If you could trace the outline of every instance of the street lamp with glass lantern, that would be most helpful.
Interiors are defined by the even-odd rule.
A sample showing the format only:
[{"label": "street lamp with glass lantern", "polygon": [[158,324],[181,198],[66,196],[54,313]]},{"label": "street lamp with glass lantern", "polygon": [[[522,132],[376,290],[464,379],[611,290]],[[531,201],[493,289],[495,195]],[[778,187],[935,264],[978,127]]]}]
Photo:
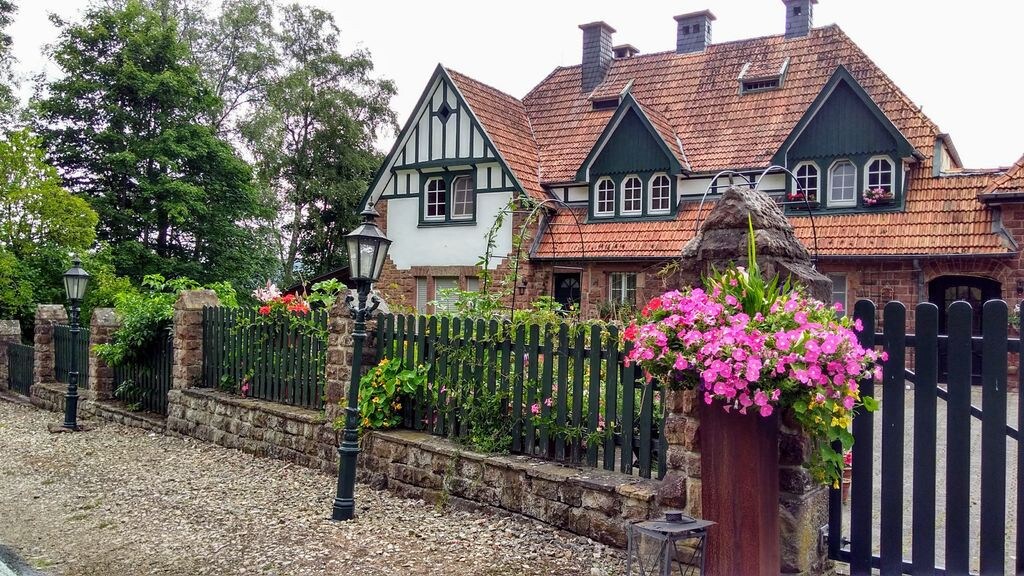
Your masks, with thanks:
[{"label": "street lamp with glass lantern", "polygon": [[64,284],[70,305],[70,334],[71,338],[70,355],[70,363],[65,401],[65,419],[62,427],[71,431],[78,430],[77,419],[78,391],[77,386],[79,377],[78,366],[78,339],[80,331],[79,320],[79,314],[80,306],[85,294],[89,278],[89,274],[81,267],[80,260],[76,254],[73,258],[72,268],[65,272],[63,276]]},{"label": "street lamp with glass lantern", "polygon": [[363,344],[366,338],[365,323],[368,316],[379,306],[380,302],[376,297],[372,297],[372,304],[368,307],[367,302],[372,284],[379,279],[391,242],[374,221],[379,214],[370,206],[361,213],[363,223],[346,236],[350,277],[356,284],[356,303],[350,294],[345,300],[354,319],[352,369],[347,398],[345,424],[339,449],[339,468],[336,498],[333,503],[332,520],[348,520],[353,518],[355,509],[354,490],[357,456],[359,452],[358,435],[359,415],[358,400]]}]

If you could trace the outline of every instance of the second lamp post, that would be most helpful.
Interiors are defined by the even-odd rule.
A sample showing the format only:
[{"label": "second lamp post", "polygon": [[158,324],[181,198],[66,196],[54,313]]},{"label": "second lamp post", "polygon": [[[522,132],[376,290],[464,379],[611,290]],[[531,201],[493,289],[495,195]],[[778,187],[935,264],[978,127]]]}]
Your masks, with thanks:
[{"label": "second lamp post", "polygon": [[67,389],[65,397],[65,418],[62,427],[70,431],[78,430],[77,419],[78,393],[77,388],[79,378],[78,363],[78,340],[80,332],[79,315],[81,303],[84,297],[89,278],[89,274],[83,269],[79,258],[74,255],[72,266],[63,276],[64,283],[70,306],[70,363],[67,380]]},{"label": "second lamp post", "polygon": [[356,284],[356,301],[353,306],[351,294],[346,300],[355,319],[353,333],[352,371],[348,390],[344,430],[339,448],[339,470],[336,497],[333,504],[332,520],[348,520],[353,518],[355,506],[354,491],[357,456],[359,452],[358,434],[359,418],[358,398],[363,347],[366,336],[366,319],[380,303],[374,296],[372,305],[367,306],[371,287],[380,277],[391,241],[374,222],[378,214],[371,206],[362,212],[363,223],[346,236],[350,277]]}]

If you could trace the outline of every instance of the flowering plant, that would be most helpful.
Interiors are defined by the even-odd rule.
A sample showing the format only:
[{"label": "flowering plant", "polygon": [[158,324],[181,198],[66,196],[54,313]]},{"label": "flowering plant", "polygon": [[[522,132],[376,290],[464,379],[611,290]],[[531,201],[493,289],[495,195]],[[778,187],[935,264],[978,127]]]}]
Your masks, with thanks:
[{"label": "flowering plant", "polygon": [[788,191],[786,195],[787,201],[802,201],[806,199],[810,202],[817,202],[816,195],[813,191],[809,193],[802,189],[796,189],[798,190]]},{"label": "flowering plant", "polygon": [[872,206],[878,204],[891,202],[894,198],[894,195],[892,191],[879,187],[865,190],[862,196],[865,206]]},{"label": "flowering plant", "polygon": [[282,295],[276,285],[268,281],[264,287],[258,288],[251,294],[262,304],[257,311],[260,316],[278,315],[283,312],[306,316],[310,311],[310,306],[301,295],[286,294]]},{"label": "flowering plant", "polygon": [[[857,380],[880,376],[876,361],[887,357],[859,345],[854,330],[861,330],[860,322],[837,316],[842,306],[831,308],[805,295],[802,289],[779,283],[777,277],[766,283],[757,267],[752,225],[748,247],[749,269],[733,266],[704,280],[705,287],[669,292],[651,300],[642,310],[640,321],[624,329],[624,339],[635,344],[625,360],[639,364],[649,376],[661,378],[672,388],[698,390],[706,403],[720,402],[724,410],[769,417],[778,409],[788,409],[815,445],[806,464],[816,482],[839,487],[843,462],[842,453],[853,445],[853,437],[849,430],[854,411],[859,405],[873,411],[878,405],[871,397],[860,397]],[[830,443],[838,441],[842,448],[837,452]]]}]

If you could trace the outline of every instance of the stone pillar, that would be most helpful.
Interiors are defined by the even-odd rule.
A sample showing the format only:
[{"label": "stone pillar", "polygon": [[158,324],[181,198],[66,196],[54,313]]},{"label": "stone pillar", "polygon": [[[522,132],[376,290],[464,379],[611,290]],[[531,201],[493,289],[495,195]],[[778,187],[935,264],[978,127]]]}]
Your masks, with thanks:
[{"label": "stone pillar", "polygon": [[0,320],[0,389],[7,389],[9,370],[8,366],[7,343],[20,343],[21,339],[21,332],[19,320]]},{"label": "stone pillar", "polygon": [[66,324],[68,320],[67,313],[63,305],[55,304],[39,304],[37,308],[35,317],[34,336],[35,358],[33,383],[55,383],[54,332],[54,325],[59,324]]},{"label": "stone pillar", "polygon": [[173,350],[172,389],[185,389],[198,386],[202,383],[203,353],[203,335],[202,312],[204,306],[217,306],[221,303],[213,290],[188,290],[180,293],[174,306],[173,327]]},{"label": "stone pillar", "polygon": [[[758,265],[768,279],[777,274],[804,284],[812,296],[827,301],[831,294],[831,282],[813,268],[810,254],[796,238],[789,223],[777,205],[767,195],[744,188],[729,188],[707,216],[698,234],[683,248],[679,271],[671,280],[670,288],[698,285],[702,276],[714,268],[723,269],[733,262],[742,265],[747,264],[748,216],[754,228]],[[778,426],[778,491],[766,488],[765,493],[778,500],[778,559],[781,574],[815,574],[827,569],[826,551],[819,546],[819,529],[827,522],[827,489],[813,484],[802,464],[811,446],[795,425],[782,414]],[[726,466],[715,466],[711,459],[730,456],[726,454],[712,454],[716,443],[706,441],[700,419],[702,399],[693,391],[668,391],[666,397],[665,427],[668,469],[659,494],[659,504],[663,507],[681,508],[689,514],[714,520],[708,506],[714,500],[709,490],[715,483],[711,477],[725,470],[734,475],[737,462],[725,462]],[[713,533],[709,546],[730,545],[728,535],[724,540]],[[743,538],[751,538],[752,525]],[[773,534],[772,530],[763,530],[762,535]]]},{"label": "stone pillar", "polygon": [[350,315],[348,306],[342,293],[337,299],[329,311],[328,322],[328,335],[326,365],[326,398],[325,407],[328,420],[344,415],[343,408],[339,403],[344,401],[350,381],[352,369],[353,340],[352,336],[354,321]]},{"label": "stone pillar", "polygon": [[120,321],[112,308],[95,308],[92,313],[90,324],[90,341],[88,371],[88,382],[97,400],[103,400],[113,398],[114,388],[114,381],[113,368],[95,354],[92,347],[98,344],[106,344],[112,341],[113,335],[120,325]]}]

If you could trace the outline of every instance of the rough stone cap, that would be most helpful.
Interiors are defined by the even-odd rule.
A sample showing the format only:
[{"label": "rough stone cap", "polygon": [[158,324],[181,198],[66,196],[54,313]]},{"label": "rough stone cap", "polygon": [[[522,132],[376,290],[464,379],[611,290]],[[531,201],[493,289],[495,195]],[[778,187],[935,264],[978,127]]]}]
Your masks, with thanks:
[{"label": "rough stone cap", "polygon": [[201,309],[205,306],[216,306],[220,304],[219,300],[214,290],[204,289],[199,290],[185,290],[180,292],[177,300],[174,306],[175,310],[196,310]]},{"label": "rough stone cap", "polygon": [[18,320],[11,319],[9,320],[0,320],[0,336],[20,336],[21,332],[20,324]]},{"label": "rough stone cap", "polygon": [[64,306],[60,304],[38,304],[35,317],[37,321],[66,321],[68,317],[67,312]]},{"label": "rough stone cap", "polygon": [[99,326],[117,326],[120,324],[120,320],[113,308],[94,308],[92,313],[91,324]]},{"label": "rough stone cap", "polygon": [[753,225],[759,266],[768,279],[778,273],[782,279],[789,278],[805,286],[813,297],[826,301],[831,295],[831,281],[814,269],[810,253],[796,237],[790,224],[777,204],[765,192],[734,186],[727,189],[703,222],[700,231],[682,249],[680,268],[683,279],[695,283],[712,268],[722,269],[732,263],[746,265],[749,227]]}]

